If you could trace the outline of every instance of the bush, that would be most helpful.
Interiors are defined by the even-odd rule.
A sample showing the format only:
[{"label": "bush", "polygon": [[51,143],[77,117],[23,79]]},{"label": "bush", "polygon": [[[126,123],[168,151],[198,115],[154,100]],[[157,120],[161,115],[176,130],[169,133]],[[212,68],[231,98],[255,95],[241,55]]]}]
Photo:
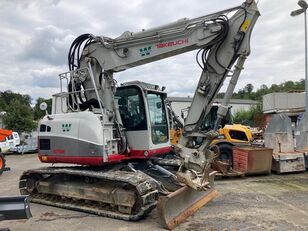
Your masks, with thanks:
[{"label": "bush", "polygon": [[233,118],[234,123],[242,124],[245,125],[253,127],[255,124],[254,118],[257,116],[263,116],[262,105],[259,101],[258,105],[254,106],[253,107],[252,105],[248,111],[244,110],[238,111],[234,116],[234,120]]}]

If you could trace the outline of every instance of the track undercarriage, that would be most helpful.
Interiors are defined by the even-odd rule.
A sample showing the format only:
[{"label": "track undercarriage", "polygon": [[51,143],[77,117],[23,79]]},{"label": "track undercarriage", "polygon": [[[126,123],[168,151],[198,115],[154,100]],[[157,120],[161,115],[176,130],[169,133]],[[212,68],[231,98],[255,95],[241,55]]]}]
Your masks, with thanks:
[{"label": "track undercarriage", "polygon": [[[169,196],[175,194],[175,200],[183,200],[187,199],[187,203],[182,205],[186,208],[204,198],[210,192],[195,192],[193,197],[186,198],[193,190],[189,189],[178,182],[174,173],[178,167],[178,162],[175,158],[157,159],[152,160],[122,163],[113,167],[95,168],[78,166],[50,167],[28,170],[20,178],[19,186],[21,194],[31,196],[31,202],[38,203],[68,209],[85,212],[107,217],[130,221],[135,221],[143,218],[154,209],[159,201],[158,208],[162,223],[169,223],[163,221],[165,217],[175,217],[165,210],[166,205],[179,213],[182,209],[175,206]],[[179,198],[177,191],[184,191],[183,198]],[[168,224],[163,225],[168,228]],[[158,197],[163,196],[163,199]]]},{"label": "track undercarriage", "polygon": [[142,218],[154,208],[159,195],[155,182],[145,174],[139,171],[135,172],[131,171],[111,170],[90,170],[89,168],[77,167],[50,167],[44,168],[28,170],[21,176],[19,186],[21,194],[30,194],[32,202],[91,213],[103,216],[125,220],[138,220]]}]

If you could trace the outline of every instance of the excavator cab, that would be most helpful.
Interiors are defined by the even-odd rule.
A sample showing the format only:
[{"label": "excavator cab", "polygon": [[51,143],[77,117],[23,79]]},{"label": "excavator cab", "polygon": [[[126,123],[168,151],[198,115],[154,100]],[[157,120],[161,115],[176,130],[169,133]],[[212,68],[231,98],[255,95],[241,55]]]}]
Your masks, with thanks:
[{"label": "excavator cab", "polygon": [[[70,99],[77,98],[74,92],[63,93],[54,95],[52,114],[44,117],[40,122],[39,127],[39,156],[42,162],[57,163],[75,163],[89,165],[101,165],[105,163],[118,162],[127,158],[136,159],[144,159],[153,156],[168,153],[171,149],[169,138],[169,125],[165,102],[166,94],[156,85],[135,81],[121,84],[116,90],[115,99],[119,113],[113,113],[111,117],[101,119],[102,115],[98,108],[82,110],[76,99],[75,101],[76,109],[71,106]],[[119,115],[117,119],[120,127],[115,126],[111,123],[106,123],[102,129],[101,123],[117,115]],[[103,136],[108,138],[109,142],[104,141]],[[111,131],[114,132],[112,140]],[[91,147],[87,144],[91,142]],[[106,151],[107,146],[110,150]]]},{"label": "excavator cab", "polygon": [[[215,122],[217,118],[218,105],[213,105],[210,110],[209,112],[204,119],[204,122],[201,129],[204,131],[208,131],[213,129],[215,125]],[[220,126],[223,127],[227,124],[232,124],[232,118],[230,108],[229,108],[226,115],[221,121],[221,122]]]},{"label": "excavator cab", "polygon": [[159,86],[137,81],[123,84],[119,87],[117,89],[115,96],[117,100],[122,122],[125,129],[129,146],[136,150],[150,150],[162,148],[170,146],[169,137],[169,126],[165,103],[166,93],[160,90]]}]

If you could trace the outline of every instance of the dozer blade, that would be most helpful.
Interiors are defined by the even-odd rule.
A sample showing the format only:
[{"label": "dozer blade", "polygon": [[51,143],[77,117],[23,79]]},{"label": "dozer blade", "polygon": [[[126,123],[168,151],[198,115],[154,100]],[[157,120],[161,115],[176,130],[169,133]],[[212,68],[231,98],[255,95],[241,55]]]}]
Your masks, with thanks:
[{"label": "dozer blade", "polygon": [[214,189],[210,189],[205,191],[197,191],[187,186],[184,186],[176,191],[169,194],[170,195],[160,197],[157,206],[159,219],[164,228],[171,230],[173,229],[185,220],[203,206],[218,196],[218,192]]}]

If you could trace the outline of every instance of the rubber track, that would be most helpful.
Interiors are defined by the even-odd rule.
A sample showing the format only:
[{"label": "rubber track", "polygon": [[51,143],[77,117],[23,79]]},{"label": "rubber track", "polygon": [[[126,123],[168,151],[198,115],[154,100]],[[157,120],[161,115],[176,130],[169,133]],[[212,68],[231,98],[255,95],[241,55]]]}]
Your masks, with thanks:
[{"label": "rubber track", "polygon": [[21,194],[28,194],[26,187],[26,182],[28,178],[46,175],[59,174],[80,176],[115,182],[120,182],[129,184],[135,187],[137,193],[138,193],[137,197],[145,196],[150,200],[139,200],[143,202],[136,214],[125,214],[109,209],[110,207],[108,204],[94,203],[92,201],[78,200],[55,195],[36,193],[31,193],[31,202],[47,205],[94,214],[101,216],[130,221],[140,220],[153,210],[156,206],[158,196],[158,192],[156,189],[156,185],[151,178],[144,173],[139,171],[135,172],[115,170],[117,171],[101,171],[85,170],[81,167],[51,167],[47,168],[32,169],[24,172],[20,178],[19,186]]}]

